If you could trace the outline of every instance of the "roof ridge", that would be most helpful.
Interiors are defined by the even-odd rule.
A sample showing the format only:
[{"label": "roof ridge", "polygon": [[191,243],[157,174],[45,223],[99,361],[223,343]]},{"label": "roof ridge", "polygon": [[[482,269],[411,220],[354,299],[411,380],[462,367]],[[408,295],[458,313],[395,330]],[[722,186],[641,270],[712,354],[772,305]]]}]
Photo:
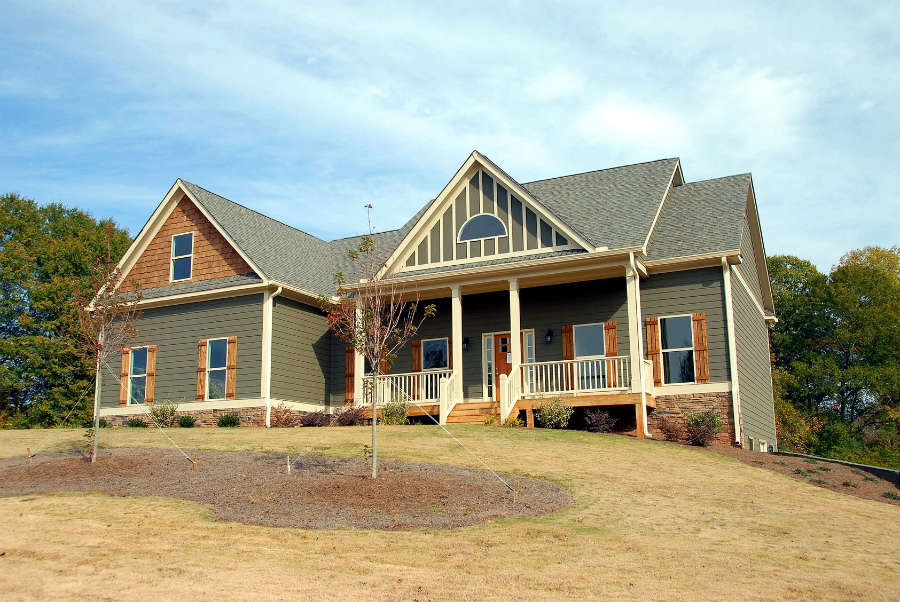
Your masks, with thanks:
[{"label": "roof ridge", "polygon": [[228,202],[238,206],[269,220],[277,223],[286,227],[324,243],[330,242],[319,237],[263,213],[238,202],[232,200],[208,189],[182,178],[178,178],[183,182],[192,186],[194,186],[208,193],[216,196]]},{"label": "roof ridge", "polygon": [[399,231],[402,228],[394,228],[394,229],[379,231],[377,232],[357,234],[353,235],[336,238],[325,242],[332,243],[357,237],[368,236],[372,236],[381,234],[385,234]]},{"label": "roof ridge", "polygon": [[678,157],[669,157],[660,159],[633,163],[593,170],[588,170],[583,172],[579,172],[535,180],[527,182],[522,182],[521,185],[524,185],[564,178],[601,172],[647,164],[681,159]]},{"label": "roof ridge", "polygon": [[732,178],[743,176],[748,176],[752,177],[752,172],[743,172],[741,173],[728,175],[719,177],[709,178],[702,180],[688,182],[684,182],[681,186],[686,186],[694,184],[699,184]]}]

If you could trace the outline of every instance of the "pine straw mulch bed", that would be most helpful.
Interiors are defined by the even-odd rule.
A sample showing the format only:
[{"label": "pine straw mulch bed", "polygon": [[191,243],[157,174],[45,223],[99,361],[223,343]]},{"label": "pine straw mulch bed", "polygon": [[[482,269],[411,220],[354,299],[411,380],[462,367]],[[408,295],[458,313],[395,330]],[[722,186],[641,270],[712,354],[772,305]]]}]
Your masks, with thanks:
[{"label": "pine straw mulch bed", "polygon": [[517,503],[513,503],[513,493],[490,472],[444,465],[379,460],[379,478],[372,480],[370,464],[363,459],[316,456],[292,456],[289,475],[286,456],[244,452],[188,451],[188,456],[198,457],[197,470],[176,450],[154,449],[105,449],[93,465],[77,451],[33,458],[29,465],[20,457],[0,461],[0,496],[9,497],[40,493],[79,491],[124,496],[161,496],[193,501],[210,507],[218,519],[278,527],[390,529],[449,528],[471,525],[499,518],[543,515],[570,504],[572,497],[565,489],[544,480],[506,474],[500,475],[510,484],[520,483]]}]

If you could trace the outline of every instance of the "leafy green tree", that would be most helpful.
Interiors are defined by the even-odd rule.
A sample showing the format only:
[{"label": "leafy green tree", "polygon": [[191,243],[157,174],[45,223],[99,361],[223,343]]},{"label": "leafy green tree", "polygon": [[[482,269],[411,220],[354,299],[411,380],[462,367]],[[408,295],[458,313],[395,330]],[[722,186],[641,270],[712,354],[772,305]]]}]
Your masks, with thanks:
[{"label": "leafy green tree", "polygon": [[[98,221],[85,212],[55,204],[41,206],[16,194],[0,195],[0,423],[27,424],[47,426],[58,424],[78,400],[91,395],[94,367],[84,353],[77,332],[77,313],[73,300],[76,293],[89,294],[92,268],[99,258],[110,257],[113,261],[122,254],[130,243],[130,236],[110,220]],[[70,420],[80,422],[90,416],[90,403],[83,403]]]}]

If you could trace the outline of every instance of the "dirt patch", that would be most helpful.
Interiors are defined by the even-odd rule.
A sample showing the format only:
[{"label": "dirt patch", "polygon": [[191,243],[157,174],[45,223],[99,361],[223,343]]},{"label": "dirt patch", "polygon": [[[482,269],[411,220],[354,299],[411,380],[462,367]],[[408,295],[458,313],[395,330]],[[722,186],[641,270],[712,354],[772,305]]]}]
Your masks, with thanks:
[{"label": "dirt patch", "polygon": [[712,445],[705,449],[734,458],[744,463],[777,472],[822,487],[838,492],[896,505],[900,505],[900,491],[895,483],[872,474],[839,463],[805,458],[755,452],[724,445]]},{"label": "dirt patch", "polygon": [[512,475],[500,475],[511,484],[520,483],[516,504],[511,491],[490,472],[444,465],[388,461],[379,461],[379,478],[370,479],[370,465],[362,459],[343,459],[319,456],[292,457],[291,472],[287,472],[287,456],[241,452],[189,452],[190,457],[198,456],[197,471],[176,450],[106,449],[95,465],[74,453],[37,458],[28,466],[21,457],[0,461],[0,496],[8,497],[39,493],[82,491],[125,496],[161,496],[193,501],[209,506],[219,519],[272,526],[315,528],[413,529],[420,528],[454,528],[499,518],[543,515],[571,503],[570,493],[548,481]]}]

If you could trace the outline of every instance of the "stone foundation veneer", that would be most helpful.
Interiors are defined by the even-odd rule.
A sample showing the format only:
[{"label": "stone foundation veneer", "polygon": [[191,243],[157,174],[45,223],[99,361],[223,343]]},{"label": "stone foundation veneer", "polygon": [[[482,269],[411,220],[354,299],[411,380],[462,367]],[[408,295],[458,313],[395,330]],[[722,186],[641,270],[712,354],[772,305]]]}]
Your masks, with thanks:
[{"label": "stone foundation veneer", "polygon": [[[265,427],[265,407],[249,407],[243,408],[202,409],[193,411],[178,411],[176,416],[189,415],[196,419],[195,426],[200,427],[208,426],[216,427],[219,416],[236,413],[241,417],[240,426],[254,426]],[[126,415],[112,415],[102,417],[113,427],[127,426],[127,421],[132,418],[138,418],[144,421],[150,427],[154,427],[153,423],[145,413],[137,413]]]},{"label": "stone foundation veneer", "polygon": [[731,392],[721,392],[717,393],[704,393],[665,395],[654,395],[657,406],[655,410],[648,407],[648,427],[654,438],[664,439],[662,432],[659,428],[660,419],[664,417],[677,422],[684,426],[686,417],[692,413],[710,410],[715,410],[721,415],[723,424],[722,429],[714,440],[718,443],[729,445],[734,443],[734,422]]}]

